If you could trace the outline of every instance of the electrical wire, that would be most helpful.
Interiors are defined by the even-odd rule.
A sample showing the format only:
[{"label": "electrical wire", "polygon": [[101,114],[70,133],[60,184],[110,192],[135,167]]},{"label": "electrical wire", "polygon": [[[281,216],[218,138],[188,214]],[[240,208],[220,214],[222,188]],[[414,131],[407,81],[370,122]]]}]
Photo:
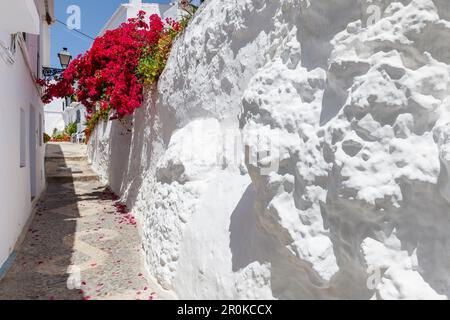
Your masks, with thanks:
[{"label": "electrical wire", "polygon": [[58,19],[55,20],[55,21],[65,26],[68,30],[73,31],[86,37],[92,40],[96,40],[94,38],[76,29],[70,28],[69,28],[67,24],[63,22]]},{"label": "electrical wire", "polygon": [[75,37],[88,44],[92,44],[92,40],[84,36],[77,33],[72,33],[70,29],[65,27],[64,26],[63,31],[72,36]]}]

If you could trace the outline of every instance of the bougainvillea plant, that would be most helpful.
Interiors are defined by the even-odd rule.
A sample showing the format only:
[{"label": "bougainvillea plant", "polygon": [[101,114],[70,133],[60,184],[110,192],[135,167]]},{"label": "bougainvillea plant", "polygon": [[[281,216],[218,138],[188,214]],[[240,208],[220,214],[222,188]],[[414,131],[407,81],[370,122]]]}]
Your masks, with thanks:
[{"label": "bougainvillea plant", "polygon": [[185,29],[189,19],[188,17],[184,17],[179,23],[171,19],[166,20],[167,27],[165,29],[158,40],[156,46],[150,46],[145,48],[138,65],[138,73],[144,84],[152,84],[157,82],[165,67],[170,54],[173,43],[174,40],[181,31]]},{"label": "bougainvillea plant", "polygon": [[[55,98],[63,98],[69,96],[73,96],[86,107],[88,114],[88,130],[92,130],[95,125],[94,121],[104,118],[106,113],[112,119],[121,119],[141,106],[143,99],[143,85],[151,83],[150,78],[146,71],[139,67],[142,63],[152,57],[159,61],[160,65],[165,65],[172,42],[175,37],[182,29],[181,24],[172,20],[168,20],[164,23],[158,15],[151,15],[148,24],[145,20],[145,11],[140,11],[137,18],[130,19],[118,28],[106,32],[103,36],[96,38],[90,50],[74,59],[58,80],[53,83],[43,80],[37,82],[46,89],[42,98],[43,103],[49,103]],[[151,79],[157,80],[164,68],[158,68],[157,75],[152,74]],[[161,45],[161,40],[170,37],[170,44]]]},{"label": "bougainvillea plant", "polygon": [[110,118],[110,110],[107,108],[100,108],[100,109],[87,115],[86,118],[86,128],[85,130],[86,142],[89,141],[90,137],[96,126],[99,121],[108,121]]}]

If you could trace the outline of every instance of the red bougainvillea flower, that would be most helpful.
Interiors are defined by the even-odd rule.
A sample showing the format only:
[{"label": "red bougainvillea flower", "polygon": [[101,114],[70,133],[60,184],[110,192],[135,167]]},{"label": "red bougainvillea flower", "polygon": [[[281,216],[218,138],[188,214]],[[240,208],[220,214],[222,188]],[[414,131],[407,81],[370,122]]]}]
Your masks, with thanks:
[{"label": "red bougainvillea flower", "polygon": [[[46,88],[41,100],[47,104],[55,98],[63,98],[69,96],[73,96],[86,107],[89,115],[98,109],[111,110],[113,119],[121,118],[132,113],[141,106],[143,99],[143,85],[139,78],[137,71],[141,55],[149,50],[153,50],[157,45],[160,38],[164,32],[165,25],[158,15],[151,15],[148,24],[145,20],[145,11],[140,11],[137,18],[129,20],[116,29],[105,32],[103,36],[96,38],[90,50],[74,59],[55,84],[39,79],[38,84]],[[170,21],[170,26],[174,28],[178,26],[175,21]]]}]

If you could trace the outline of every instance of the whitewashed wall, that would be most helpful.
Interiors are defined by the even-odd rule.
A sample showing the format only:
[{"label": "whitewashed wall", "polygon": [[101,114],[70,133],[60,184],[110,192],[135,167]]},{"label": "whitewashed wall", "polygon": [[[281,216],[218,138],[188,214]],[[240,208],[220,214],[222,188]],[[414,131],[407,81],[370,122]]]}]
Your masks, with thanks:
[{"label": "whitewashed wall", "polygon": [[[37,198],[45,188],[44,156],[45,146],[42,141],[42,133],[44,129],[44,114],[43,105],[40,99],[40,95],[31,74],[38,74],[37,63],[37,53],[39,47],[49,47],[49,40],[47,36],[41,38],[42,43],[37,42],[37,36],[28,35],[28,42],[24,47],[27,54],[23,54],[18,45],[11,64],[0,57],[0,111],[1,115],[0,120],[0,166],[1,170],[0,177],[0,267],[6,261],[14,249],[16,242],[21,234],[30,216],[32,207],[30,153],[30,144],[36,145],[35,168],[33,173],[36,183],[34,193]],[[25,112],[25,167],[20,167],[20,150],[21,124],[20,117],[21,109]],[[0,39],[9,46],[10,34],[0,30]],[[30,115],[33,107],[35,114],[34,123],[35,131],[30,133]],[[38,1],[40,15],[43,16],[44,1]],[[41,55],[42,63],[47,58]],[[43,22],[40,28],[47,27]],[[49,30],[45,31],[49,36]]]},{"label": "whitewashed wall", "polygon": [[[356,0],[279,0],[242,0],[230,1],[208,0],[175,45],[158,87],[158,94],[148,94],[144,105],[130,119],[132,128],[117,122],[99,125],[88,147],[94,167],[138,216],[149,271],[163,287],[186,299],[231,299],[254,298],[300,299],[441,299],[450,297],[450,186],[448,174],[450,167],[450,55],[449,38],[449,2],[444,0],[380,0],[383,20],[368,24],[369,12]],[[264,173],[253,163],[236,161],[229,152],[240,134],[255,147],[254,131],[272,140],[276,147],[263,161],[268,162],[279,160],[279,165]]]}]

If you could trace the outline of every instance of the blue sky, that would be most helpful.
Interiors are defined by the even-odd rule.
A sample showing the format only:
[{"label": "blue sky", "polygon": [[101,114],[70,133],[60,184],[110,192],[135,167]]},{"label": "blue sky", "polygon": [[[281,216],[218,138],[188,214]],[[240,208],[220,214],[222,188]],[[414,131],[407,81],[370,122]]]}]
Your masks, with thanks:
[{"label": "blue sky", "polygon": [[[112,15],[121,3],[128,3],[128,0],[55,0],[55,17],[61,21],[66,22],[69,16],[66,12],[68,7],[72,5],[76,5],[80,7],[81,11],[81,29],[80,31],[95,38]],[[60,67],[57,53],[61,51],[63,47],[67,47],[74,57],[81,53],[83,53],[90,48],[93,41],[79,34],[72,30],[69,30],[60,23],[55,23],[52,27],[52,40],[51,59],[52,67]],[[169,0],[143,0],[146,2],[168,3],[172,1]]]}]

